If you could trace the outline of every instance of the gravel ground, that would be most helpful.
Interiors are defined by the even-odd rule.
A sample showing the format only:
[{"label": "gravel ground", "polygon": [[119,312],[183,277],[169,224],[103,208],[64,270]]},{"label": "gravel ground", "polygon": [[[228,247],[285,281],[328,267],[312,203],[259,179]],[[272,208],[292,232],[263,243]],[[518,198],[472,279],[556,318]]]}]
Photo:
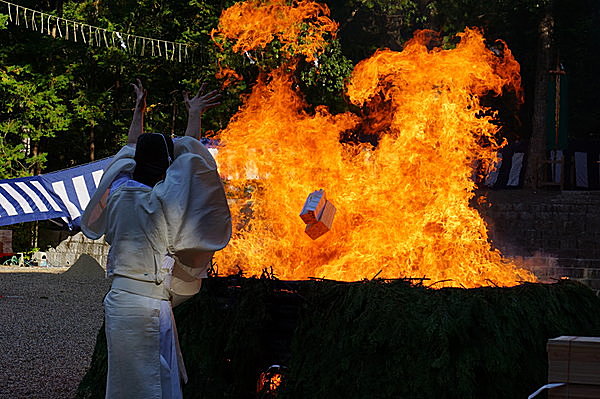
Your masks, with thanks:
[{"label": "gravel ground", "polygon": [[44,399],[73,398],[79,382],[87,370],[92,356],[96,335],[102,324],[103,315],[102,300],[109,287],[109,281],[104,279],[102,270],[99,265],[77,261],[71,268],[12,268],[0,265],[0,399],[14,399],[27,398]]}]

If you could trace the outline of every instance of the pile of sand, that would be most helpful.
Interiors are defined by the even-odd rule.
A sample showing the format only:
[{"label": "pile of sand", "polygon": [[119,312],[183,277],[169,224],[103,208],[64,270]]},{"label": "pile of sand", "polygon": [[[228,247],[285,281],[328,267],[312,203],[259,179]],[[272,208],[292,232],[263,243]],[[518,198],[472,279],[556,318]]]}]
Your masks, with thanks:
[{"label": "pile of sand", "polygon": [[105,277],[105,272],[101,265],[92,257],[86,254],[82,254],[76,262],[67,270],[60,275],[79,279],[96,279]]}]

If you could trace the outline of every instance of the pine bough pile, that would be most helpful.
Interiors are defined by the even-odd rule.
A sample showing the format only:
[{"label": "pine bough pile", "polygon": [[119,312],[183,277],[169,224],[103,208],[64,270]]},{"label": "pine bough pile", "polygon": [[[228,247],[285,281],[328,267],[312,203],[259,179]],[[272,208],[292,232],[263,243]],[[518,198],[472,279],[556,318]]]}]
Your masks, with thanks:
[{"label": "pine bough pile", "polygon": [[[563,335],[600,336],[600,298],[589,288],[574,282],[562,281],[550,285],[528,284],[509,288],[445,289],[436,290],[402,281],[371,281],[352,283],[325,281],[284,282],[275,280],[228,277],[208,279],[197,296],[175,309],[180,341],[190,380],[184,388],[184,398],[411,398],[511,398],[526,397],[547,381],[547,339]],[[78,398],[103,398],[106,373],[106,347],[104,334],[101,328],[90,369],[79,386]],[[286,366],[283,383],[278,389],[257,391],[259,376],[274,364]]]}]

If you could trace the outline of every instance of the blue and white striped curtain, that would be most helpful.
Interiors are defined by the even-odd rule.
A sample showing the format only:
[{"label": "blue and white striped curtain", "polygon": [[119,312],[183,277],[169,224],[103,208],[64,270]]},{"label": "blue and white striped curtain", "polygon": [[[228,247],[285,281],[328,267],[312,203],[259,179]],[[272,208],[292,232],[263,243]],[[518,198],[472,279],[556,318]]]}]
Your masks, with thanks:
[{"label": "blue and white striped curtain", "polygon": [[71,227],[78,227],[80,218],[102,176],[104,168],[109,163],[111,158],[106,159],[59,171],[41,175],[14,179],[0,180],[0,226],[46,219],[61,219]]},{"label": "blue and white striped curtain", "polygon": [[523,182],[526,160],[527,147],[526,143],[519,142],[517,143],[512,143],[502,148],[498,154],[498,160],[494,166],[488,171],[483,181],[484,186],[496,188],[518,188],[522,186]]}]

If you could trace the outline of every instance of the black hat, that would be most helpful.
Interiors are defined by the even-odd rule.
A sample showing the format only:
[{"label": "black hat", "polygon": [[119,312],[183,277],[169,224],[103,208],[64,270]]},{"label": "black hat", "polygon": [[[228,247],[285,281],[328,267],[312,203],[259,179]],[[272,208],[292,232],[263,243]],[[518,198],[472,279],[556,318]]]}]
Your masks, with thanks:
[{"label": "black hat", "polygon": [[161,180],[163,179],[167,169],[172,164],[174,148],[173,143],[171,138],[159,133],[145,133],[138,137],[134,159],[136,163],[132,179],[152,187]]}]

